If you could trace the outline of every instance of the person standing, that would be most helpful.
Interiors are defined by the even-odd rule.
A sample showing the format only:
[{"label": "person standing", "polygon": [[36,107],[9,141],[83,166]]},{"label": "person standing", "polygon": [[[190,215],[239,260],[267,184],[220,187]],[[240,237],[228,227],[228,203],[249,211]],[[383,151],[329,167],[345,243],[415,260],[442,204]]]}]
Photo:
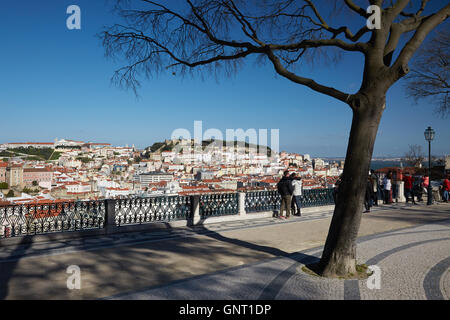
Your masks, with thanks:
[{"label": "person standing", "polygon": [[[292,204],[293,214],[296,215],[301,216],[301,207],[302,187],[303,189],[301,178],[297,177],[295,173],[294,172],[291,176],[292,180],[292,185],[294,189],[293,191],[293,195]],[[297,210],[295,210],[296,206]]]},{"label": "person standing", "polygon": [[384,193],[383,184],[383,180],[380,175],[377,176],[378,194],[378,199],[383,200],[383,202],[385,198]]},{"label": "person standing", "polygon": [[392,195],[393,201],[398,202],[398,198],[397,181],[397,171],[393,171],[392,174],[392,179],[391,181],[392,187],[391,186],[392,191]]},{"label": "person standing", "polygon": [[422,179],[422,189],[425,194],[428,194],[428,189],[427,191],[429,184],[429,177],[428,175],[424,175],[424,177]]},{"label": "person standing", "polygon": [[416,205],[416,201],[414,199],[414,192],[413,188],[414,184],[414,179],[409,172],[406,172],[404,177],[403,180],[405,183],[405,194],[406,202],[407,204],[409,200],[411,197],[411,202]]},{"label": "person standing", "polygon": [[384,194],[384,203],[387,204],[391,204],[392,202],[392,179],[391,172],[389,171],[383,180]]},{"label": "person standing", "polygon": [[[290,212],[293,190],[294,190],[291,179],[289,177],[289,171],[285,171],[283,176],[281,180],[278,182],[277,187],[279,193],[281,197],[280,213],[279,218],[283,219],[286,218],[286,219],[290,217]],[[284,209],[286,212],[286,217],[283,217],[283,213]]]},{"label": "person standing", "polygon": [[369,213],[372,205],[373,197],[373,185],[371,176],[369,175],[367,182],[366,190],[365,194],[364,203],[366,210],[364,213]]},{"label": "person standing", "polygon": [[450,182],[449,180],[450,176],[449,174],[443,182],[443,196],[444,202],[448,202],[450,197]]},{"label": "person standing", "polygon": [[374,170],[372,168],[370,177],[372,181],[373,192],[373,196],[372,203],[374,206],[378,206],[378,187],[379,189],[378,182],[378,178]]},{"label": "person standing", "polygon": [[414,181],[413,186],[413,196],[416,196],[418,202],[422,202],[423,190],[422,181],[422,177],[418,176]]},{"label": "person standing", "polygon": [[335,188],[334,186],[333,192],[332,194],[335,205],[337,205],[337,202],[339,190],[339,185],[341,184],[342,174],[341,174],[335,183]]},{"label": "person standing", "polygon": [[422,179],[422,183],[424,188],[428,188],[429,182],[429,177],[426,173]]},{"label": "person standing", "polygon": [[[405,184],[404,189],[405,187],[405,193],[406,203],[410,202],[409,201],[409,197],[411,196],[412,182],[411,176],[410,176],[408,171],[406,171],[404,176],[403,177],[403,181]],[[413,204],[414,202],[414,197],[412,200]]]}]

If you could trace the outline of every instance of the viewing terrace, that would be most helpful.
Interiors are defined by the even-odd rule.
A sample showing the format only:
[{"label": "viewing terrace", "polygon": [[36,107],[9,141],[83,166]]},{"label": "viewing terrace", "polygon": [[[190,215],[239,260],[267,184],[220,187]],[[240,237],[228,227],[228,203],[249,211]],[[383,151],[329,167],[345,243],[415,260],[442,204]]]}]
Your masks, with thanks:
[{"label": "viewing terrace", "polygon": [[[302,217],[294,216],[288,220],[276,219],[281,201],[276,191],[263,191],[184,196],[46,203],[0,206],[0,299],[288,299],[450,299],[450,205],[439,202],[433,205],[397,203],[375,207],[371,212],[363,214],[358,241],[358,263],[379,266],[382,271],[382,287],[376,290],[367,289],[366,281],[327,279],[311,276],[301,270],[304,265],[318,261],[321,255],[334,209],[332,189],[304,190]],[[81,289],[68,288],[69,267],[79,266],[81,278]]]}]

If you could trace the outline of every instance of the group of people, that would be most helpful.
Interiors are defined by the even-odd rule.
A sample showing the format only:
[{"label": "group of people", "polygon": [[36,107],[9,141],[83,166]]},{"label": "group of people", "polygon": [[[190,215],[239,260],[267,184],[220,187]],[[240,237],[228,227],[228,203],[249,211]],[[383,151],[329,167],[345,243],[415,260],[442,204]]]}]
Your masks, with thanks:
[{"label": "group of people", "polygon": [[416,196],[419,203],[422,201],[423,191],[428,187],[429,183],[429,177],[425,176],[420,180],[415,181],[414,177],[408,172],[405,172],[405,175],[403,179],[404,183],[405,196],[407,204],[410,200],[413,204],[416,204],[415,199]]},{"label": "group of people", "polygon": [[[289,171],[285,171],[282,178],[277,185],[277,189],[281,197],[281,204],[279,218],[284,219],[289,219],[292,211],[294,216],[295,215],[301,216],[301,198],[303,190],[302,182],[300,177],[298,177],[296,173],[289,174]],[[287,215],[283,216],[283,211],[285,211]]]},{"label": "group of people", "polygon": [[[378,200],[383,199],[383,204],[391,204],[398,195],[396,188],[396,180],[397,182],[396,172],[389,171],[383,178],[381,184],[377,174],[371,169],[368,178],[364,200],[365,212],[370,212],[371,206],[378,206]],[[289,174],[286,170],[282,178],[276,186],[281,197],[280,218],[287,219],[290,217],[292,211],[294,215],[301,216],[301,200],[303,189],[301,178],[296,175],[296,173]],[[413,176],[409,172],[405,172],[403,177],[405,198],[407,203],[411,200],[414,205],[416,196],[418,201],[422,201],[422,194],[427,188],[430,182],[428,174],[415,181]],[[450,175],[443,180],[442,188],[443,198],[444,202],[448,202],[450,197]],[[340,179],[338,179],[333,195],[335,202],[337,201]],[[287,213],[283,217],[283,211]]]},{"label": "group of people", "polygon": [[[384,203],[392,203],[393,193],[395,190],[393,182],[393,176],[392,172],[388,172],[388,173],[383,179],[381,183],[380,183],[378,175],[376,174],[374,170],[370,170],[366,185],[366,191],[364,197],[364,206],[366,210],[363,212],[370,212],[370,208],[374,206],[378,206],[378,200],[383,199]],[[334,202],[337,203],[337,199],[339,194],[339,186],[341,182],[341,176],[335,183],[336,186],[333,194]]]},{"label": "group of people", "polygon": [[[368,179],[365,200],[366,212],[370,212],[370,206],[378,204],[378,200],[382,199],[384,204],[392,204],[398,196],[397,183],[397,172],[388,171],[381,181],[381,183],[376,173],[372,169]],[[415,181],[409,172],[405,172],[403,179],[406,202],[412,201],[415,205],[415,197],[417,197],[418,201],[422,201],[423,190],[427,188],[429,184],[429,178],[427,174],[419,180]]]},{"label": "group of people", "polygon": [[[377,176],[372,169],[368,179],[365,200],[366,212],[370,212],[370,207],[373,205],[377,205],[378,195],[382,194],[383,204],[391,204],[398,196],[396,172],[390,171],[383,177],[381,185]],[[418,202],[422,202],[423,194],[427,192],[427,189],[430,183],[430,180],[428,175],[415,179],[409,172],[405,172],[402,179],[404,183],[404,193],[407,204],[410,200],[414,204],[416,204],[415,197]],[[444,202],[448,202],[450,195],[450,187],[449,176],[443,181],[442,190]]]}]

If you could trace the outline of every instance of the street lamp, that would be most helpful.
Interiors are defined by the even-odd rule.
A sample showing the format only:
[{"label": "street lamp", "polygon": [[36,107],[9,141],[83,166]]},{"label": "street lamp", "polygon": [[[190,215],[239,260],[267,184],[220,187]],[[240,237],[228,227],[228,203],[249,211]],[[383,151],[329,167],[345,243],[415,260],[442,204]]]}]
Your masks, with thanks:
[{"label": "street lamp", "polygon": [[429,126],[425,131],[424,133],[426,141],[428,141],[429,145],[429,155],[428,159],[429,161],[429,165],[428,174],[429,178],[427,192],[428,190],[428,196],[427,205],[431,205],[432,203],[432,195],[431,176],[431,142],[434,138],[435,134],[435,131]]}]

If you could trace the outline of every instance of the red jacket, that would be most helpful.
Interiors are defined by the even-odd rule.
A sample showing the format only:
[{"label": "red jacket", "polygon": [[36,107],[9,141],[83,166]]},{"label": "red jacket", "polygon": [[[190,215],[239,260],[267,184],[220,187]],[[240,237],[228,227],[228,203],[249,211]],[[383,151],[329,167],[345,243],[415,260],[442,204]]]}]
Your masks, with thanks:
[{"label": "red jacket", "polygon": [[429,183],[429,177],[423,177],[422,180],[423,185],[426,189],[428,187]]},{"label": "red jacket", "polygon": [[404,188],[407,189],[412,189],[413,185],[413,180],[412,176],[405,176],[404,175],[403,180],[405,183],[405,184]]},{"label": "red jacket", "polygon": [[450,181],[447,179],[445,179],[443,183],[444,190],[449,191],[450,191]]}]

